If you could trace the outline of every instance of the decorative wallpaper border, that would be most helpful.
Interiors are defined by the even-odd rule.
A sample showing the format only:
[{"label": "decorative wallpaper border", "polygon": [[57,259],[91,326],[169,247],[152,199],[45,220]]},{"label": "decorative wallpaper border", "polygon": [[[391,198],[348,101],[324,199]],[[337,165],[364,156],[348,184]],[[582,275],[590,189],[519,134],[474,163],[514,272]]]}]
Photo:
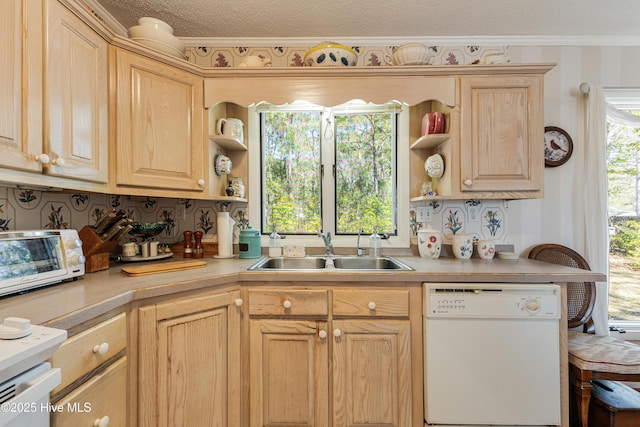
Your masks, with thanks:
[{"label": "decorative wallpaper border", "polygon": [[[248,56],[257,56],[271,59],[273,67],[294,67],[303,66],[304,57],[309,48],[277,47],[268,48],[262,47],[202,47],[189,47],[186,51],[187,60],[204,67],[236,67]],[[508,47],[456,46],[434,46],[435,54],[431,64],[446,65],[470,64],[488,54],[503,53],[508,55]],[[392,54],[394,46],[370,46],[364,47],[354,46],[350,47],[358,53],[357,66],[391,66],[384,59]]]}]

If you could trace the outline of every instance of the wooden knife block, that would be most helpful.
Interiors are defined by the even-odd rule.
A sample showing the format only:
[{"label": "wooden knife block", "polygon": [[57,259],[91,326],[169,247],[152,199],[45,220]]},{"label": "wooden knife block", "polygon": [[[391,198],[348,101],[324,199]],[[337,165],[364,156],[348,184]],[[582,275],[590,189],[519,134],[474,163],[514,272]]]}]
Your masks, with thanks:
[{"label": "wooden knife block", "polygon": [[109,268],[109,252],[118,245],[118,241],[109,241],[105,242],[95,231],[91,226],[84,226],[79,232],[79,237],[82,241],[83,253],[86,258],[85,267],[85,272],[88,273],[104,270]]}]

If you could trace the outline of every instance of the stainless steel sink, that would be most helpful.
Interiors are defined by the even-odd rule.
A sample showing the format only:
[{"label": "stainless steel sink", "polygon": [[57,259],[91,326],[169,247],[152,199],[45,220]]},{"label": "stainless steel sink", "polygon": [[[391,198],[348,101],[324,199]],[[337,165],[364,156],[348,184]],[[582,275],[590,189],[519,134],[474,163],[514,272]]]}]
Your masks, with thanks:
[{"label": "stainless steel sink", "polygon": [[255,264],[248,268],[251,270],[307,270],[324,269],[326,261],[323,257],[286,258],[282,257],[281,256],[277,258],[263,258]]},{"label": "stainless steel sink", "polygon": [[250,271],[302,271],[309,270],[342,271],[346,270],[357,271],[379,271],[384,270],[409,271],[414,270],[405,264],[391,257],[371,257],[365,256],[361,257],[351,256],[332,256],[330,257],[320,257],[286,258],[282,257],[274,258],[263,258],[249,268]]},{"label": "stainless steel sink", "polygon": [[360,257],[336,257],[334,260],[335,269],[364,270],[396,270],[409,271],[413,269],[405,264],[391,257],[371,257],[364,256]]}]

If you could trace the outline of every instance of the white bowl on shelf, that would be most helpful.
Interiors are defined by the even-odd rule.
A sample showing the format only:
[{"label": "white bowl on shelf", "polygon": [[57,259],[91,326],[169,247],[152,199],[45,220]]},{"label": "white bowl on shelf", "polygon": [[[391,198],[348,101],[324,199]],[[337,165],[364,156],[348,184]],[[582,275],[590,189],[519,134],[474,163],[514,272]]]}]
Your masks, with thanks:
[{"label": "white bowl on shelf", "polygon": [[165,53],[184,58],[185,47],[181,40],[167,32],[158,30],[150,26],[140,25],[131,27],[128,30],[129,38],[147,46]]},{"label": "white bowl on shelf", "polygon": [[394,48],[390,57],[385,57],[385,61],[391,65],[397,66],[408,65],[425,65],[429,64],[434,53],[432,47],[419,43],[407,43]]},{"label": "white bowl on shelf", "polygon": [[138,25],[154,28],[159,31],[165,32],[173,35],[174,31],[170,25],[165,22],[155,18],[149,17],[142,17],[138,19]]}]

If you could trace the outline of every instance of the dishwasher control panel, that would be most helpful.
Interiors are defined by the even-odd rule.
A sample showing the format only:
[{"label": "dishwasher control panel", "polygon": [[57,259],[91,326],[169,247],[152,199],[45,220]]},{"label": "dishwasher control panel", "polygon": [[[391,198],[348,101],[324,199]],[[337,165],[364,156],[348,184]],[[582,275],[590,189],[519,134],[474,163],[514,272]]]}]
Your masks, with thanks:
[{"label": "dishwasher control panel", "polygon": [[470,283],[459,284],[445,283],[426,283],[425,288],[425,317],[434,317],[525,318],[535,317],[540,318],[560,318],[560,286],[550,284],[512,284],[502,283],[498,284]]}]

